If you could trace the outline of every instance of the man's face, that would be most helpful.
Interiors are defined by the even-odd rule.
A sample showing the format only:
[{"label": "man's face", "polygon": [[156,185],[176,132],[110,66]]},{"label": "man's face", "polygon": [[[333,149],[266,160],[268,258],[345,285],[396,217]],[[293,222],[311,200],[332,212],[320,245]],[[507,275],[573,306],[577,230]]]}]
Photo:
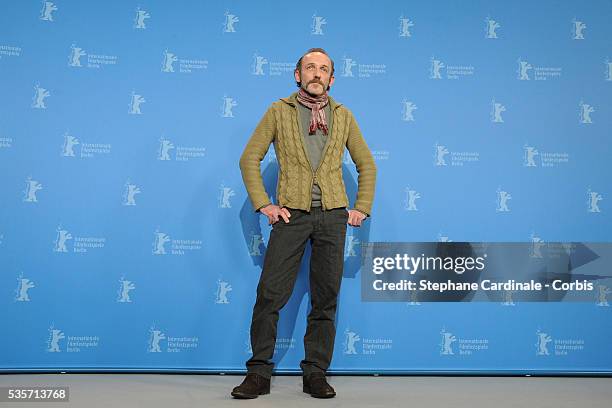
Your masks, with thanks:
[{"label": "man's face", "polygon": [[314,52],[307,54],[302,58],[301,71],[295,70],[294,74],[297,82],[301,82],[301,88],[311,95],[314,96],[319,96],[324,94],[329,86],[333,85],[334,78],[331,74],[331,59],[326,55],[319,52]]}]

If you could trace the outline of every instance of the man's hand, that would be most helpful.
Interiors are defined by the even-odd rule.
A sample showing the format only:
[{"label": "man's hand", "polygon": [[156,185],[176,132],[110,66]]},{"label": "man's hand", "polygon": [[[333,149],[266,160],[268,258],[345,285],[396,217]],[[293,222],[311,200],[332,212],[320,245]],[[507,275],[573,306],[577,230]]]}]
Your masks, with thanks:
[{"label": "man's hand", "polygon": [[260,209],[260,212],[267,216],[269,221],[269,225],[274,224],[279,221],[279,217],[282,217],[285,223],[288,223],[291,215],[287,208],[282,207],[272,204],[267,205],[267,206]]},{"label": "man's hand", "polygon": [[348,224],[354,227],[360,227],[362,222],[366,217],[366,215],[361,212],[357,210],[348,210],[349,213]]}]

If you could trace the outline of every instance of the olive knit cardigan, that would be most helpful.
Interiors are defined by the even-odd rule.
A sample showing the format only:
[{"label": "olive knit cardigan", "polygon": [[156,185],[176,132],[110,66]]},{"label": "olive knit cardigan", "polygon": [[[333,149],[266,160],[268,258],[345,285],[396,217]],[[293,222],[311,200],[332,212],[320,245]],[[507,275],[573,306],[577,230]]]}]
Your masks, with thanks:
[{"label": "olive knit cardigan", "polygon": [[270,106],[257,126],[246,146],[240,158],[241,173],[253,207],[257,211],[271,202],[265,189],[260,169],[260,163],[273,142],[279,169],[279,175],[277,187],[277,202],[280,206],[310,211],[311,206],[312,184],[317,182],[321,190],[323,208],[327,210],[342,207],[350,207],[343,179],[342,170],[344,148],[347,148],[358,172],[358,185],[357,198],[353,208],[369,215],[371,211],[375,188],[376,176],[376,167],[370,151],[350,110],[329,97],[330,110],[333,116],[331,133],[326,141],[319,166],[316,170],[312,169],[303,140],[302,132],[299,125],[296,92],[287,98],[282,98]]}]

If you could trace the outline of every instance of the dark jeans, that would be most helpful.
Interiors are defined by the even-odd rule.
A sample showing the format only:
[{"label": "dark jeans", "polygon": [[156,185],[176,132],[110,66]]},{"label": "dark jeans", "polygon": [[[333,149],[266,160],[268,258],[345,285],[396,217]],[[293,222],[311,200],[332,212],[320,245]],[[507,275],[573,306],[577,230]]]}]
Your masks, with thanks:
[{"label": "dark jeans", "polygon": [[329,366],[332,356],[336,331],[335,322],[338,295],[343,272],[345,238],[348,218],[348,212],[344,207],[325,211],[320,207],[313,207],[310,212],[288,208],[291,216],[288,224],[281,218],[273,225],[264,261],[264,265],[257,289],[257,297],[253,312],[250,333],[253,356],[246,363],[248,371],[270,378],[274,364],[270,361],[273,355],[276,340],[279,312],[288,301],[292,293],[307,241],[311,240],[310,281],[311,310],[307,320],[307,328],[304,338],[305,357],[300,364],[304,374],[308,375],[314,372],[325,372]]}]

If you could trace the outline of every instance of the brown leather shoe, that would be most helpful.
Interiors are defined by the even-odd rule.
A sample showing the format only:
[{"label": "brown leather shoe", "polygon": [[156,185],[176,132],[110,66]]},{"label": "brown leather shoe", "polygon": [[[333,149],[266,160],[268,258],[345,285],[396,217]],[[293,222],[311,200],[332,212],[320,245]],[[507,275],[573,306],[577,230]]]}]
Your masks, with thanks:
[{"label": "brown leather shoe", "polygon": [[269,394],[270,392],[270,380],[258,374],[254,373],[248,373],[242,383],[238,386],[233,389],[231,393],[232,396],[238,399],[251,399],[256,398],[260,395]]},{"label": "brown leather shoe", "polygon": [[309,394],[315,398],[333,398],[336,394],[335,390],[330,386],[326,380],[324,373],[313,373],[308,376],[303,376],[303,392]]}]

